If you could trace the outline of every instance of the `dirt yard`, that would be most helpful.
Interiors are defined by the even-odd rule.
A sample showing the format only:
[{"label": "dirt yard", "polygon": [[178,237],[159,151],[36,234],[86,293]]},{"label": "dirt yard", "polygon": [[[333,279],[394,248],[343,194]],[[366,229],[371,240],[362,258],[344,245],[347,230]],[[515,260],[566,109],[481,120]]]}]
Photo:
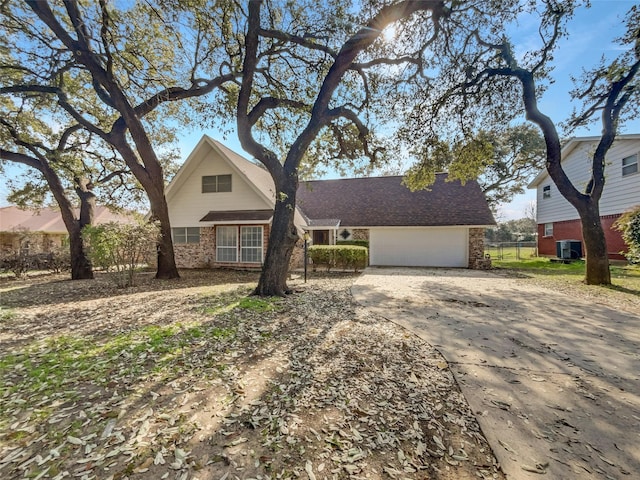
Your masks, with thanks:
[{"label": "dirt yard", "polygon": [[354,304],[349,289],[356,276],[316,274],[306,285],[296,278],[289,283],[297,292],[286,299],[266,300],[246,297],[256,280],[255,274],[236,272],[183,272],[182,280],[157,282],[149,274],[141,275],[135,288],[117,289],[105,275],[93,281],[70,281],[55,277],[0,282],[0,478],[159,479],[343,479],[452,479],[504,478],[447,365],[435,349],[394,324],[374,316]]}]

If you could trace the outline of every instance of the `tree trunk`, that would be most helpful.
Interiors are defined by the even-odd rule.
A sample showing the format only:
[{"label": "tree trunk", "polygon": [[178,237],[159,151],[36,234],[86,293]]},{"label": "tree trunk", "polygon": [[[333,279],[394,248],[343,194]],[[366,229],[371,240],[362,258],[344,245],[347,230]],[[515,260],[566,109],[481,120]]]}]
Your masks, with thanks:
[{"label": "tree trunk", "polygon": [[153,150],[148,143],[147,148],[148,163],[154,167],[149,168],[140,163],[138,157],[127,141],[124,129],[112,133],[108,142],[116,148],[133,174],[140,183],[145,191],[149,200],[151,212],[151,219],[159,222],[160,230],[160,238],[157,245],[157,266],[156,279],[169,279],[180,278],[176,264],[171,234],[171,229],[166,198],[164,194],[164,176],[161,166],[155,157]]},{"label": "tree trunk", "polygon": [[75,217],[71,203],[66,196],[60,179],[56,173],[46,161],[41,161],[39,169],[44,176],[59,207],[62,218],[68,233],[69,233],[70,247],[71,276],[72,280],[93,279],[94,275],[91,263],[87,256],[81,234],[81,226],[79,221]]},{"label": "tree trunk", "polygon": [[293,175],[286,178],[285,183],[279,191],[276,202],[265,260],[258,284],[253,295],[266,296],[283,296],[291,292],[286,283],[289,270],[290,261],[293,249],[299,237],[294,223],[295,201],[297,186],[297,176]]},{"label": "tree trunk", "polygon": [[80,226],[76,223],[70,230],[68,228],[70,248],[71,274],[72,280],[89,279],[93,279],[94,275],[91,262],[87,256]]},{"label": "tree trunk", "polygon": [[156,279],[173,279],[180,278],[176,264],[171,233],[171,228],[169,219],[168,208],[164,192],[157,193],[153,193],[147,190],[149,197],[152,215],[152,219],[158,221],[160,226],[160,236],[157,246],[157,266]]},{"label": "tree trunk", "polygon": [[579,209],[582,227],[582,233],[586,254],[585,283],[589,285],[611,285],[611,279],[608,256],[605,233],[600,218],[598,205],[591,202],[584,207]]},{"label": "tree trunk", "polygon": [[85,226],[93,224],[95,214],[96,200],[95,195],[92,190],[92,186],[89,180],[84,178],[75,178],[76,188],[76,193],[80,201],[80,210],[79,219],[73,223],[75,224],[72,228],[68,228],[70,245],[70,255],[72,279],[93,279],[94,275],[91,262],[87,255],[84,245],[84,240],[82,236],[82,230]]}]

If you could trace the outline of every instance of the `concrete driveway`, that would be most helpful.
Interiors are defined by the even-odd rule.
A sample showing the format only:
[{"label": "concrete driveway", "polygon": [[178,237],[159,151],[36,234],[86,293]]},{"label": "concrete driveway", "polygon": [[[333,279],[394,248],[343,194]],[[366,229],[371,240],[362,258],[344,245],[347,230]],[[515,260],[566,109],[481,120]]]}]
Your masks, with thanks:
[{"label": "concrete driveway", "polygon": [[480,271],[444,269],[368,268],[351,289],[356,301],[380,315],[403,326],[439,349],[448,362],[479,423],[509,479],[640,479],[640,319],[636,316],[550,290],[530,286],[520,280]]}]

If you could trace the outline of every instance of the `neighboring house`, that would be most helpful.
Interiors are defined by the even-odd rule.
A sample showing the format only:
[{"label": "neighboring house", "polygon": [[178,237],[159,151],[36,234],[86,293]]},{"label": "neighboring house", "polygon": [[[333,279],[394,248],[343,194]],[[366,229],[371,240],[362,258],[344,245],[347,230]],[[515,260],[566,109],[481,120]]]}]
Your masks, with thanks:
[{"label": "neighboring house", "polygon": [[[297,207],[294,221],[300,233],[308,230],[314,244],[334,244],[337,240],[362,239],[370,240],[370,265],[477,267],[484,265],[484,228],[496,224],[478,183],[471,181],[462,186],[459,181],[447,182],[445,174],[439,174],[434,185],[427,190],[412,192],[402,184],[402,177],[385,177],[301,182],[297,194]],[[180,268],[226,267],[259,268],[264,258],[272,218],[275,196],[274,185],[269,172],[204,135],[167,188],[166,192],[177,263]]]},{"label": "neighboring house", "polygon": [[[4,252],[19,251],[29,254],[48,253],[64,246],[68,234],[60,213],[58,209],[47,207],[37,210],[24,210],[14,206],[0,208],[0,251]],[[99,206],[95,210],[94,223],[98,224],[112,222],[131,222],[131,218],[127,216],[113,213],[107,207]]]},{"label": "neighboring house", "polygon": [[[606,156],[605,177],[605,184],[600,203],[600,214],[607,242],[607,247],[610,259],[625,259],[620,253],[627,248],[619,232],[612,228],[613,223],[626,211],[640,203],[640,169],[638,163],[640,156],[640,134],[618,136]],[[540,255],[556,256],[556,241],[575,240],[582,242],[581,223],[577,211],[560,193],[545,169],[530,183],[529,188],[537,188],[538,251]],[[562,165],[570,180],[579,190],[584,191],[591,177],[592,154],[601,137],[572,138],[562,149]]]}]

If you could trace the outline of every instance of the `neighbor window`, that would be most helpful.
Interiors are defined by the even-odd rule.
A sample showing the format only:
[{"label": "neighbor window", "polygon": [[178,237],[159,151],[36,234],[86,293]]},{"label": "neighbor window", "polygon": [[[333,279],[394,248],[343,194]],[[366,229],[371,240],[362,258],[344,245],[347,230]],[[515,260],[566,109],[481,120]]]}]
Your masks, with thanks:
[{"label": "neighbor window", "polygon": [[544,235],[545,237],[549,237],[553,236],[553,223],[545,223],[544,226]]},{"label": "neighbor window", "polygon": [[224,175],[202,176],[202,193],[230,192],[232,191],[231,179],[231,175],[230,174]]},{"label": "neighbor window", "polygon": [[622,159],[622,176],[630,175],[638,172],[638,154],[633,155],[629,156]]},{"label": "neighbor window", "polygon": [[200,227],[181,227],[179,228],[172,228],[172,232],[173,242],[176,244],[196,244],[200,242]]},{"label": "neighbor window", "polygon": [[550,198],[551,196],[551,186],[549,185],[543,187],[543,199]]},{"label": "neighbor window", "polygon": [[218,226],[216,229],[216,261],[223,262],[262,263],[263,255],[263,226]]}]

